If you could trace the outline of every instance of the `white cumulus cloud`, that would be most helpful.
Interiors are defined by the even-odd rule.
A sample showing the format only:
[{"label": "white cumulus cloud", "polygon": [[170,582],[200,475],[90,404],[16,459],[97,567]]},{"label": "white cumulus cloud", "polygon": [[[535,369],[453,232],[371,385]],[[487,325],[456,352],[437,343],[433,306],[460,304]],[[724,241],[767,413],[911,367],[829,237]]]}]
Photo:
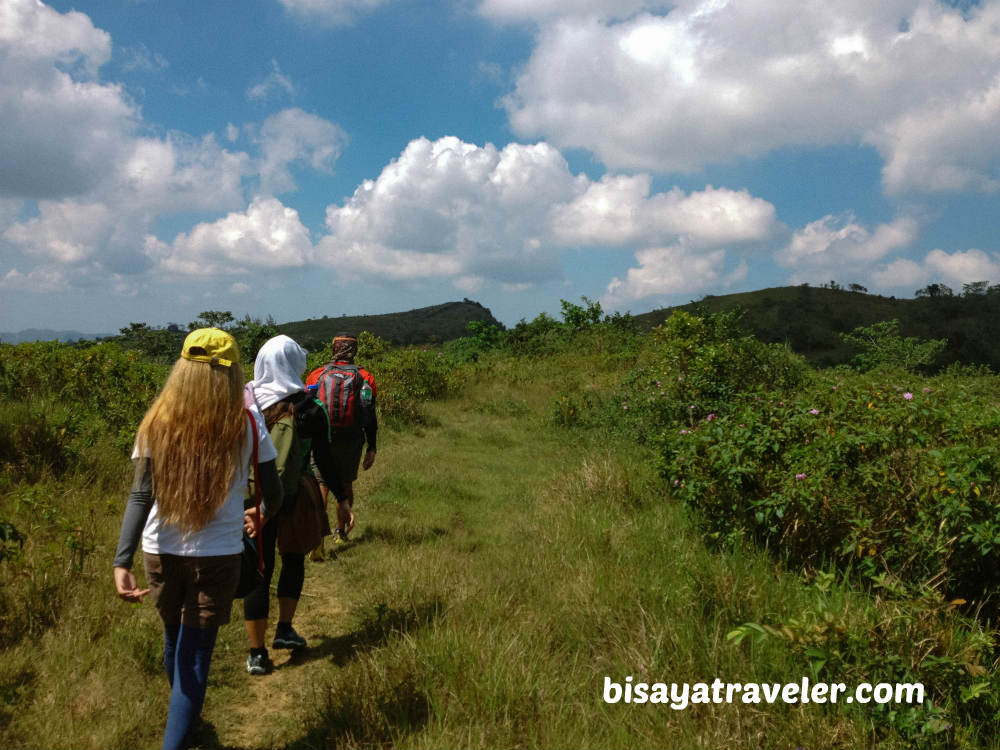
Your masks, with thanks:
[{"label": "white cumulus cloud", "polygon": [[69,287],[64,269],[58,266],[49,265],[37,267],[26,274],[16,269],[12,269],[0,279],[0,288],[15,291],[23,291],[42,294],[57,294],[66,291]]},{"label": "white cumulus cloud", "polygon": [[[551,253],[542,248],[542,239],[547,233],[549,211],[554,203],[572,199],[580,181],[572,176],[561,153],[545,144],[530,145],[510,144],[500,151],[490,144],[480,147],[446,136],[434,142],[422,138],[411,142],[399,157],[383,169],[377,180],[366,180],[344,204],[327,208],[328,235],[319,242],[319,259],[337,269],[366,269],[395,278],[473,275],[483,275],[517,283],[526,277],[553,276],[559,269]],[[350,264],[341,263],[346,254],[355,258]]]},{"label": "white cumulus cloud", "polygon": [[964,12],[934,0],[888,0],[880,3],[766,0],[679,0],[667,11],[647,2],[640,13],[613,15],[610,3],[582,3],[593,12],[585,16],[555,0],[541,3],[487,0],[480,10],[495,18],[531,18],[539,23],[536,47],[504,103],[515,131],[522,137],[544,138],[560,148],[586,148],[611,167],[663,171],[695,171],[708,164],[759,156],[777,148],[867,142],[878,148],[885,162],[884,187],[893,192],[996,188],[1000,158],[1000,129],[996,128],[1000,74],[1000,2],[982,2]]},{"label": "white cumulus cloud", "polygon": [[609,283],[601,301],[603,306],[609,309],[621,309],[640,299],[683,293],[693,295],[707,289],[730,285],[744,278],[748,269],[744,262],[733,268],[727,268],[726,250],[698,251],[679,244],[674,246],[646,248],[635,254],[638,266],[628,270],[625,279],[615,278]]},{"label": "white cumulus cloud", "polygon": [[57,261],[70,264],[89,259],[105,245],[112,231],[113,218],[109,209],[101,204],[90,204],[66,200],[61,202],[45,201],[40,204],[38,216],[10,227],[3,233],[3,237],[29,255],[40,257],[46,261]]},{"label": "white cumulus cloud", "polygon": [[6,0],[0,7],[0,111],[4,112],[0,129],[0,195],[49,199],[83,194],[98,183],[107,163],[116,161],[135,127],[138,113],[119,86],[96,82],[97,70],[111,58],[110,35],[95,28],[87,16],[76,12],[62,14],[34,0]]},{"label": "white cumulus cloud", "polygon": [[257,197],[243,213],[231,213],[215,222],[198,224],[188,233],[180,233],[169,246],[151,237],[147,239],[146,252],[162,270],[184,275],[240,275],[252,270],[257,271],[302,266],[311,259],[312,245],[308,231],[300,221],[298,213],[273,197]]},{"label": "white cumulus cloud", "polygon": [[879,225],[873,231],[858,223],[852,214],[839,216],[828,215],[795,232],[788,244],[774,255],[777,264],[793,269],[792,282],[813,282],[841,277],[847,272],[862,277],[873,271],[876,263],[893,252],[905,249],[917,238],[919,223],[912,217],[902,216],[889,223]]},{"label": "white cumulus cloud", "polygon": [[877,270],[872,276],[874,282],[884,288],[897,289],[909,289],[932,282],[937,283],[941,282],[960,289],[963,284],[979,281],[989,281],[993,283],[1000,283],[1000,254],[990,253],[977,249],[948,253],[940,249],[934,249],[918,260],[898,259]]},{"label": "white cumulus cloud", "polygon": [[307,113],[300,109],[291,108],[270,116],[260,126],[256,139],[261,151],[259,170],[262,189],[266,192],[280,193],[294,190],[296,186],[289,167],[293,164],[304,164],[315,170],[328,173],[332,172],[334,163],[341,153],[348,140],[347,135],[338,125],[316,115]]},{"label": "white cumulus cloud", "polygon": [[318,242],[317,259],[346,275],[394,280],[448,278],[463,289],[490,279],[512,289],[557,278],[563,273],[560,254],[564,249],[599,246],[632,252],[638,247],[664,246],[682,243],[690,257],[721,246],[763,242],[772,236],[777,226],[773,205],[746,192],[713,188],[687,193],[678,189],[652,194],[650,175],[609,175],[596,182],[583,175],[572,175],[562,154],[548,144],[509,144],[502,149],[465,143],[454,136],[433,141],[416,139],[373,180],[365,181],[345,203],[327,207],[328,234]]},{"label": "white cumulus cloud", "polygon": [[555,235],[567,243],[616,245],[654,241],[665,236],[685,236],[693,243],[713,245],[759,241],[768,238],[775,229],[776,213],[773,204],[744,192],[708,187],[703,191],[687,194],[677,188],[650,197],[651,178],[647,175],[625,176],[609,175],[589,185],[586,191],[571,202],[554,210],[553,220]]}]

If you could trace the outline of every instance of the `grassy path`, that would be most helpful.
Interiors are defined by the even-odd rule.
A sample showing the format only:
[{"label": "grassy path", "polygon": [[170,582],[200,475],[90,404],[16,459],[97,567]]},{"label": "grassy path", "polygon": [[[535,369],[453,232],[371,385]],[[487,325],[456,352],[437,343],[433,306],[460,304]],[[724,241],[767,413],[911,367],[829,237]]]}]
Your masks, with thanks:
[{"label": "grassy path", "polygon": [[723,636],[735,625],[801,605],[808,592],[759,554],[716,556],[706,551],[681,510],[661,496],[651,472],[627,445],[604,446],[545,426],[534,405],[518,403],[504,390],[478,389],[477,396],[434,406],[440,425],[415,433],[387,435],[375,468],[358,482],[359,524],[352,541],[328,562],[310,563],[297,626],[311,644],[306,654],[286,661],[268,678],[251,679],[241,671],[245,653],[241,630],[230,626],[220,640],[202,742],[205,747],[307,747],[828,746],[869,745],[863,721],[816,707],[701,705],[678,711],[662,705],[606,705],[602,700],[603,679],[676,682],[798,679],[802,675],[783,652],[759,646],[732,647]]},{"label": "grassy path", "polygon": [[[307,564],[307,582],[295,624],[311,646],[295,659],[277,653],[278,670],[263,679],[245,674],[246,640],[237,606],[233,623],[219,631],[199,745],[206,748],[449,747],[887,747],[895,743],[872,735],[866,714],[818,706],[696,705],[680,711],[664,705],[606,704],[602,699],[604,679],[655,682],[785,682],[801,679],[804,670],[776,642],[730,644],[724,636],[743,622],[785,622],[810,607],[816,593],[759,551],[710,553],[680,507],[665,496],[648,460],[626,442],[602,445],[594,435],[553,428],[544,417],[556,378],[543,373],[527,385],[512,377],[483,377],[455,400],[430,405],[434,427],[381,436],[377,464],[358,481],[358,526],[351,541],[330,561]],[[59,622],[41,637],[6,650],[0,669],[0,747],[158,747],[169,698],[162,669],[161,625],[152,606],[127,606],[112,597],[108,564],[120,522],[121,493],[109,499],[94,535],[103,540],[81,576],[88,584],[61,605]]]}]

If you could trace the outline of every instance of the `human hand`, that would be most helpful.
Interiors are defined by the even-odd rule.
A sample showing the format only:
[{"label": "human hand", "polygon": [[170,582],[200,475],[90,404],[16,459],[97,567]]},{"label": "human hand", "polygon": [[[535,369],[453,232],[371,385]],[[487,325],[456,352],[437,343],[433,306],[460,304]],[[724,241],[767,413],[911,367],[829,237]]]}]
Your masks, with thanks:
[{"label": "human hand", "polygon": [[362,463],[362,468],[367,471],[374,464],[376,453],[374,450],[368,450],[365,455],[364,459]]},{"label": "human hand", "polygon": [[150,593],[150,589],[138,589],[136,578],[133,573],[129,569],[122,567],[114,567],[114,578],[117,591],[119,597],[126,601],[133,602],[141,602],[144,596]]},{"label": "human hand", "polygon": [[353,530],[355,523],[355,517],[352,510],[348,511],[349,516],[348,520],[345,524],[344,529],[345,533],[349,533]]},{"label": "human hand", "polygon": [[259,528],[259,513],[254,509],[249,509],[244,511],[244,530],[251,539],[256,538]]}]

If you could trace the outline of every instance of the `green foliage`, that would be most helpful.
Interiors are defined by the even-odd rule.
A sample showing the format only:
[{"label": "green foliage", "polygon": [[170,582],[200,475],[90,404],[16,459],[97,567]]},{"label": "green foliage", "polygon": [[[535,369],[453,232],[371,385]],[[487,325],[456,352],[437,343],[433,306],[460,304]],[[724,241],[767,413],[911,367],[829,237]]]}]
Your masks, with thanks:
[{"label": "green foliage", "polygon": [[[929,286],[933,291],[917,290],[916,300],[806,286],[772,288],[729,295],[711,296],[678,308],[692,313],[699,305],[711,312],[723,312],[738,308],[745,311],[744,324],[757,338],[766,343],[781,343],[807,358],[813,366],[826,367],[848,364],[858,350],[841,340],[840,334],[887,320],[899,319],[902,332],[927,340],[944,339],[949,343],[936,364],[942,368],[953,362],[988,365],[995,371],[1000,371],[1000,302],[999,285],[990,286],[985,294],[962,295],[954,293],[942,284]],[[648,331],[665,321],[677,307],[635,315],[635,321],[641,330]]]},{"label": "green foliage", "polygon": [[238,344],[242,361],[246,364],[252,366],[256,359],[257,354],[261,346],[268,340],[279,334],[279,330],[273,317],[269,316],[265,322],[247,315],[233,324],[230,331],[236,339]]},{"label": "green foliage", "polygon": [[807,371],[804,361],[781,346],[763,344],[742,329],[740,313],[736,311],[698,316],[677,310],[666,323],[655,330],[636,367],[624,379],[620,396],[608,403],[607,408],[620,415],[620,423],[642,440],[675,423],[689,425],[709,415],[713,418],[728,411],[739,395],[767,389],[790,390],[801,382]]},{"label": "green foliage", "polygon": [[425,408],[428,402],[446,397],[455,385],[455,373],[450,363],[446,361],[440,351],[411,347],[403,349],[390,349],[387,343],[367,332],[363,332],[359,337],[358,363],[374,374],[379,385],[377,404],[381,417],[390,423],[398,425],[425,424],[428,420]]},{"label": "green foliage", "polygon": [[[139,422],[166,377],[168,367],[142,360],[136,351],[124,351],[114,343],[102,343],[81,348],[55,342],[36,342],[14,346],[0,345],[0,397],[19,402],[50,401],[72,411],[73,424],[89,423],[88,430],[80,430],[93,442],[107,436],[117,439],[122,448],[129,446]],[[69,427],[60,423],[56,428]]]},{"label": "green foliage", "polygon": [[583,306],[578,305],[564,300],[560,300],[564,326],[576,331],[587,329],[598,324],[602,321],[603,311],[600,303],[582,296]]},{"label": "green foliage", "polygon": [[4,519],[0,518],[0,562],[9,558],[15,557],[23,550],[24,542],[24,537],[15,525]]},{"label": "green foliage", "polygon": [[66,471],[75,457],[73,440],[81,431],[81,418],[67,408],[37,401],[31,404],[20,402],[5,402],[0,414],[0,470],[6,475],[31,482],[37,481],[46,472],[58,475]]},{"label": "green foliage", "polygon": [[442,350],[446,357],[454,363],[465,363],[477,361],[481,355],[501,347],[504,339],[504,332],[499,326],[481,321],[470,321],[467,326],[468,335],[445,343]]},{"label": "green foliage", "polygon": [[946,348],[948,342],[944,339],[927,341],[914,337],[900,337],[898,318],[857,328],[840,336],[844,342],[862,349],[862,352],[854,357],[851,364],[858,370],[864,372],[880,368],[901,368],[912,371],[925,368],[931,365]]},{"label": "green foliage", "polygon": [[1000,467],[995,448],[1000,432],[997,385],[989,378],[969,385],[948,377],[922,380],[900,371],[890,380],[847,373],[817,376],[799,392],[783,396],[753,395],[735,401],[725,413],[711,414],[689,425],[676,424],[660,435],[661,470],[680,499],[701,511],[712,533],[721,539],[747,533],[803,563],[835,562],[872,582],[887,574],[912,588],[934,578],[947,594],[985,601],[1000,582]]},{"label": "green foliage", "polygon": [[915,597],[853,608],[836,601],[836,583],[834,574],[819,572],[814,578],[812,602],[799,613],[780,621],[745,623],[727,633],[727,640],[738,646],[745,638],[758,643],[777,641],[807,665],[812,682],[859,684],[895,683],[922,688],[925,702],[908,705],[904,703],[868,704],[873,721],[895,731],[908,743],[923,747],[949,748],[964,744],[959,727],[996,727],[1000,703],[1000,676],[990,670],[996,652],[991,632],[963,623],[959,610],[964,601],[947,599],[931,587],[923,587]]},{"label": "green foliage", "polygon": [[149,324],[132,322],[129,327],[120,329],[121,336],[116,338],[116,342],[126,349],[135,349],[140,351],[148,357],[158,361],[171,362],[179,355],[182,345],[184,334],[176,325],[165,328],[150,327]]},{"label": "green foliage", "polygon": [[231,311],[220,311],[210,310],[200,313],[197,319],[188,324],[188,330],[195,330],[201,328],[217,328],[229,331],[235,322],[235,319]]},{"label": "green foliage", "polygon": [[582,306],[561,299],[562,322],[543,312],[530,321],[523,319],[512,329],[503,332],[499,327],[473,323],[469,328],[470,335],[449,343],[444,348],[445,356],[457,363],[477,361],[488,352],[508,356],[536,358],[558,353],[570,352],[585,346],[593,347],[611,357],[631,357],[637,352],[639,336],[632,315],[616,313],[610,316],[604,314],[599,303],[582,296]]}]

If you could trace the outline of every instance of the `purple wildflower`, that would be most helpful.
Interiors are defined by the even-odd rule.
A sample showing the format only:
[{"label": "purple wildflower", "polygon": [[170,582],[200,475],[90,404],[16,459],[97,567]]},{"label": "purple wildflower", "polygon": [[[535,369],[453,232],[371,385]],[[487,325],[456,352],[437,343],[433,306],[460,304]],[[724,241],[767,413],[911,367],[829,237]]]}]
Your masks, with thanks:
[{"label": "purple wildflower", "polygon": [[795,479],[799,481],[806,479],[807,475],[808,474],[802,473],[800,473],[795,475]]},{"label": "purple wildflower", "polygon": [[902,397],[906,400],[912,400],[914,395],[910,392],[905,392]]},{"label": "purple wildflower", "polygon": [[706,421],[711,421],[715,419],[716,417],[715,413],[711,413],[706,416]]},{"label": "purple wildflower", "polygon": [[680,432],[681,435],[685,435],[688,434],[688,430],[684,429],[681,429]]},{"label": "purple wildflower", "polygon": [[931,389],[928,387],[924,387],[923,389],[922,387],[922,392],[927,393],[929,393]]},{"label": "purple wildflower", "polygon": [[814,415],[818,415],[820,411],[814,408],[809,410],[809,414]]}]

